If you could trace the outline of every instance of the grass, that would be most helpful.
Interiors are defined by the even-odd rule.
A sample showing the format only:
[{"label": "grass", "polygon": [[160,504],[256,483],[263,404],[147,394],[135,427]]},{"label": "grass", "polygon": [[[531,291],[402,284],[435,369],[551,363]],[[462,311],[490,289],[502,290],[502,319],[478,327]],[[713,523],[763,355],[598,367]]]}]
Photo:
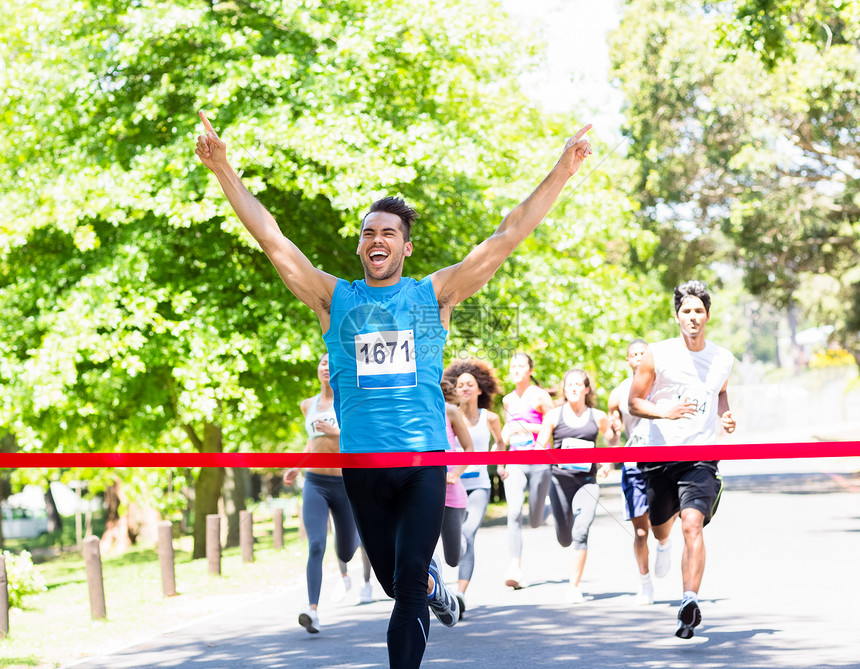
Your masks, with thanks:
[{"label": "grass", "polygon": [[126,646],[196,619],[224,610],[225,604],[237,596],[271,589],[272,584],[300,583],[304,577],[304,567],[307,557],[307,544],[298,540],[297,519],[286,519],[283,550],[273,548],[272,520],[267,510],[254,509],[254,563],[242,563],[239,547],[222,550],[222,576],[209,576],[207,559],[191,560],[192,537],[174,539],[176,585],[178,596],[163,597],[157,550],[152,547],[135,547],[118,557],[101,556],[107,618],[103,620],[91,620],[85,565],[79,552],[66,552],[37,566],[48,591],[25,598],[23,608],[10,611],[10,635],[0,641],[0,667],[30,667],[41,669],[57,667],[72,661]]},{"label": "grass", "polygon": [[[67,551],[38,564],[37,568],[46,583],[47,591],[25,599],[25,609],[10,611],[10,636],[0,640],[0,667],[45,669],[58,667],[82,658],[119,649],[200,618],[223,611],[234,597],[271,589],[272,584],[285,585],[303,582],[307,555],[307,543],[298,539],[297,519],[285,519],[284,549],[274,550],[271,515],[267,509],[254,508],[254,563],[242,563],[239,547],[222,550],[222,576],[209,576],[207,559],[191,560],[192,540],[188,535],[174,539],[177,597],[163,597],[157,550],[152,547],[134,547],[123,555],[114,557],[101,556],[107,619],[95,621],[91,619],[85,567],[81,553]],[[488,507],[485,524],[502,523],[507,515],[504,503],[494,502]],[[334,568],[333,550],[326,553],[326,561]]]}]

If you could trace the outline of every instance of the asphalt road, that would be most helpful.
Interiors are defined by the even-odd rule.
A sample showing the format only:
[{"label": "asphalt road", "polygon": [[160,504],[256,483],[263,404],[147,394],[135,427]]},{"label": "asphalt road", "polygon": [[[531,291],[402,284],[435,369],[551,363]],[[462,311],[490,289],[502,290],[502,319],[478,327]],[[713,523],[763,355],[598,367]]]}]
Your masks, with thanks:
[{"label": "asphalt road", "polygon": [[[622,519],[620,486],[614,481],[602,486],[600,508],[589,539],[589,554],[582,585],[588,601],[576,606],[564,602],[571,553],[557,545],[552,525],[524,530],[524,567],[529,586],[516,592],[503,586],[507,549],[504,520],[486,525],[477,533],[477,568],[468,596],[467,616],[454,628],[446,629],[433,619],[423,666],[494,667],[570,667],[823,668],[860,666],[860,459],[722,463],[726,487],[716,519],[706,528],[707,564],[700,600],[704,620],[691,641],[674,638],[676,612],[681,594],[680,563],[682,541],[679,524],[674,528],[672,569],[667,577],[655,581],[655,605],[638,607],[633,600],[638,578],[633,558],[630,525]],[[327,667],[374,668],[387,666],[385,634],[392,603],[388,598],[357,606],[357,588],[339,605],[327,601],[335,575],[325,581],[320,610],[322,633],[311,636],[295,622],[306,595],[303,587],[277,587],[266,593],[249,593],[226,603],[223,613],[196,621],[118,652],[66,665],[80,669],[163,667],[186,669]],[[350,567],[354,582],[360,581],[360,563]],[[456,571],[445,570],[446,581],[455,582]]]}]

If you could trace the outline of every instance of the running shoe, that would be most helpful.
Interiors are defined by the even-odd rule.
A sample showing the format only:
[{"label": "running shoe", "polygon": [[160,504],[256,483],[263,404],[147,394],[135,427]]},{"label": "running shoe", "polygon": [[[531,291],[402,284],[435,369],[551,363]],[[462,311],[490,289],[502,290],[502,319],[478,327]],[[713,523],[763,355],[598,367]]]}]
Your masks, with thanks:
[{"label": "running shoe", "polygon": [[505,585],[516,590],[523,588],[523,577],[521,568],[513,564],[509,569],[505,577]]},{"label": "running shoe", "polygon": [[372,587],[369,581],[365,583],[360,592],[359,599],[359,603],[369,603],[373,601]]},{"label": "running shoe", "polygon": [[318,613],[309,606],[299,614],[298,620],[299,624],[307,630],[307,632],[312,634],[319,633],[320,629]]},{"label": "running shoe", "polygon": [[572,604],[581,604],[585,602],[585,598],[580,588],[576,586],[571,583],[568,590],[567,595],[567,601]]},{"label": "running shoe", "polygon": [[441,576],[441,571],[435,556],[431,560],[429,567],[429,573],[435,583],[435,588],[432,596],[428,596],[428,603],[431,609],[439,621],[444,625],[448,627],[453,627],[459,619],[459,605],[457,599],[444,583]]},{"label": "running shoe", "polygon": [[335,586],[330,596],[330,601],[334,603],[341,602],[346,596],[352,585],[350,576],[346,573],[342,578]]},{"label": "running shoe", "polygon": [[693,629],[700,624],[702,618],[700,609],[696,601],[692,599],[685,599],[682,603],[679,609],[678,616],[678,626],[675,635],[680,638],[685,639],[691,639],[694,635]]},{"label": "running shoe", "polygon": [[659,578],[665,577],[669,572],[671,564],[671,540],[667,540],[665,544],[657,543],[654,571],[655,576]]},{"label": "running shoe", "polygon": [[463,592],[457,591],[456,596],[459,608],[459,613],[458,620],[462,620],[465,610],[466,610],[465,595]]},{"label": "running shoe", "polygon": [[635,603],[638,605],[650,605],[654,603],[653,588],[650,584],[646,585],[643,584],[635,598]]}]

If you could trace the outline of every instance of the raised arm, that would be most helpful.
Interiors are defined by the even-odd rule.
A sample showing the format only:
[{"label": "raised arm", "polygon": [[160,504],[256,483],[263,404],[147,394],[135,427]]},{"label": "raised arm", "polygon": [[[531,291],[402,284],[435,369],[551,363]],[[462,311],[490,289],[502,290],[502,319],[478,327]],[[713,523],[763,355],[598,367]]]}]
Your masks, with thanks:
[{"label": "raised arm", "polygon": [[262,204],[249,192],[227,160],[226,143],[220,139],[203,111],[199,113],[207,134],[198,136],[195,152],[203,164],[213,172],[236,215],[262,248],[292,293],[316,312],[324,332],[328,329],[331,298],[337,281],[335,277],[316,268],[292,241],[283,235],[275,220]]},{"label": "raised arm", "polygon": [[504,261],[525,238],[532,232],[548,213],[567,182],[578,170],[591,151],[590,143],[583,137],[593,127],[589,123],[566,141],[561,157],[550,172],[533,193],[507,215],[494,233],[471,251],[462,262],[435,272],[431,278],[440,307],[449,309],[474,294],[489,281]]}]

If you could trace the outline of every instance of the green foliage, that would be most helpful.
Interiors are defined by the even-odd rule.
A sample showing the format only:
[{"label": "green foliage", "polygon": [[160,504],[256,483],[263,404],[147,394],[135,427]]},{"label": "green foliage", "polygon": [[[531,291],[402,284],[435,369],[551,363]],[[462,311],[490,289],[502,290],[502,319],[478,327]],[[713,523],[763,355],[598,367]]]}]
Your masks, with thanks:
[{"label": "green foliage", "polygon": [[39,573],[33,563],[30,553],[25,550],[16,556],[7,551],[3,551],[7,578],[7,586],[10,608],[22,608],[25,597],[46,591],[44,580]]},{"label": "green foliage", "polygon": [[[355,254],[357,225],[368,204],[383,194],[402,194],[420,211],[407,273],[418,277],[458,261],[497,226],[506,211],[527,196],[554,163],[572,119],[549,119],[524,100],[517,76],[534,49],[516,34],[496,2],[257,0],[253,3],[129,0],[13,0],[0,27],[0,109],[0,426],[12,432],[23,451],[186,450],[296,450],[303,445],[298,402],[316,391],[315,367],[323,346],[315,316],[292,296],[230,209],[216,182],[193,154],[200,108],[206,109],[249,188],[314,264],[339,277],[358,278],[362,272]],[[629,337],[668,334],[672,310],[651,265],[660,237],[635,225],[636,207],[609,178],[623,167],[613,159],[566,194],[543,227],[456,316],[448,356],[495,351],[502,371],[513,348],[533,352],[547,378],[558,378],[570,365],[587,366],[604,394],[623,376],[623,349]],[[93,479],[91,493],[122,475],[124,491],[172,516],[181,504],[181,486],[161,472],[75,471],[59,472],[60,477]],[[516,313],[516,320],[469,323],[472,314]]]},{"label": "green foliage", "polygon": [[[668,285],[720,260],[743,268],[747,290],[777,307],[798,303],[807,318],[836,324],[836,336],[847,349],[860,352],[860,334],[851,319],[860,298],[856,269],[860,256],[860,165],[857,155],[860,101],[858,32],[860,17],[857,2],[742,1],[718,4],[694,1],[637,0],[629,3],[622,25],[613,38],[614,72],[627,97],[625,132],[629,135],[634,189],[644,225],[660,237],[661,244],[653,259]],[[811,287],[822,274],[831,282],[833,298],[825,312]],[[817,26],[833,36],[825,41],[813,39],[810,26]]]},{"label": "green foliage", "polygon": [[728,50],[729,59],[735,59],[742,50],[755,53],[768,71],[773,71],[782,60],[796,62],[798,57],[797,44],[801,42],[812,44],[823,50],[827,50],[834,44],[841,45],[848,44],[857,37],[857,19],[860,8],[856,0],[817,1],[803,0],[738,0],[733,3],[734,13],[719,22],[716,27],[717,43]]}]

